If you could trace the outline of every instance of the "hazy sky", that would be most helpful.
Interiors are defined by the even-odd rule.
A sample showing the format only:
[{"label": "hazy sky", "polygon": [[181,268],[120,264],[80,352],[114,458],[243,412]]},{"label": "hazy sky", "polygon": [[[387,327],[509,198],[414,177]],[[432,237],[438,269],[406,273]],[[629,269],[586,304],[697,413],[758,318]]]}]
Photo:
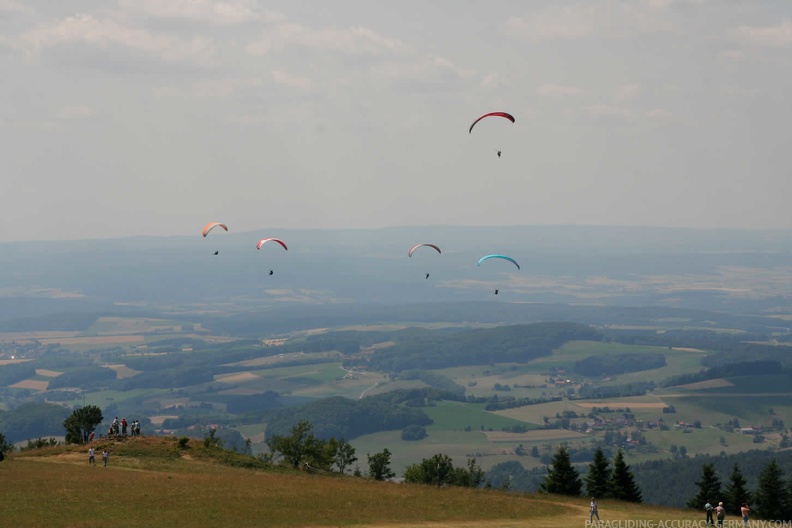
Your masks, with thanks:
[{"label": "hazy sky", "polygon": [[[673,0],[589,1],[391,1],[356,0],[265,2],[251,0],[0,0],[0,241],[150,235],[198,235],[205,222],[222,221],[235,231],[307,227],[368,227],[439,224],[605,224],[704,227],[792,228],[792,3],[788,1]],[[484,120],[469,135],[468,126],[480,113],[510,111],[517,123],[495,118]]]}]

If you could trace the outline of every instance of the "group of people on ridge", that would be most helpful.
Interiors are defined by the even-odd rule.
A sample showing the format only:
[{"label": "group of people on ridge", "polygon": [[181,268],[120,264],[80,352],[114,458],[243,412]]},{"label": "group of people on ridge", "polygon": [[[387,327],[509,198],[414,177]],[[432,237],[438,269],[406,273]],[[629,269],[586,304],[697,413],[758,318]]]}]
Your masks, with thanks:
[{"label": "group of people on ridge", "polygon": [[[726,512],[723,502],[719,502],[717,506],[713,507],[712,503],[708,501],[705,505],[706,521],[707,526],[714,526],[713,516],[717,518],[718,527],[723,527],[724,520]],[[741,505],[740,512],[743,522],[743,526],[747,527],[748,525],[750,509],[744,501]]]},{"label": "group of people on ridge", "polygon": [[116,436],[120,435],[125,436],[128,434],[131,436],[136,436],[140,435],[140,422],[137,420],[133,420],[130,425],[124,417],[119,421],[117,417],[115,417],[108,432],[108,436]]}]

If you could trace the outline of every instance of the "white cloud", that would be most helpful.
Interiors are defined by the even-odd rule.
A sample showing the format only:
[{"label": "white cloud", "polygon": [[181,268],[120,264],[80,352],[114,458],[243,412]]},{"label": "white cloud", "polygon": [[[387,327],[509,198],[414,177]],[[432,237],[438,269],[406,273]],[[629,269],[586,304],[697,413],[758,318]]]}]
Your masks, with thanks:
[{"label": "white cloud", "polygon": [[637,84],[627,84],[619,87],[616,92],[615,96],[617,100],[624,100],[631,99],[637,95],[640,90],[640,86]]},{"label": "white cloud", "polygon": [[513,32],[526,38],[571,39],[578,39],[600,37],[627,37],[667,29],[668,25],[661,13],[632,2],[610,0],[596,3],[580,3],[567,6],[554,5],[544,10],[521,17],[512,17],[507,24]]},{"label": "white cloud", "polygon": [[186,20],[224,26],[252,22],[284,20],[283,16],[260,8],[255,0],[227,0],[223,1],[213,0],[120,0],[120,6],[128,11],[145,15],[153,18]]},{"label": "white cloud", "polygon": [[450,73],[457,77],[471,77],[476,73],[472,70],[464,69],[457,66],[449,60],[436,56],[429,56],[421,59],[409,60],[397,62],[390,61],[378,64],[375,71],[385,77],[394,78],[409,77],[414,78],[427,77],[425,76],[434,77]]},{"label": "white cloud", "polygon": [[584,95],[588,92],[580,88],[568,86],[547,83],[540,86],[537,90],[537,94],[543,96],[579,96]]},{"label": "white cloud", "polygon": [[738,50],[726,50],[719,53],[718,58],[719,61],[736,61],[743,60],[747,55],[744,51]]},{"label": "white cloud", "polygon": [[710,0],[646,0],[644,4],[653,9],[667,9],[682,6],[696,6],[705,4]]},{"label": "white cloud", "polygon": [[15,0],[0,0],[0,19],[13,17],[14,16],[29,16],[35,14],[35,10],[31,7]]},{"label": "white cloud", "polygon": [[287,87],[303,90],[309,90],[312,86],[312,80],[309,78],[292,74],[279,70],[273,70],[271,73],[274,80],[278,83]]},{"label": "white cloud", "polygon": [[114,46],[136,50],[168,62],[176,62],[185,60],[206,65],[212,62],[214,55],[214,47],[211,41],[198,37],[187,40],[156,34],[150,31],[127,26],[112,19],[98,19],[89,14],[77,14],[52,23],[41,25],[22,36],[23,48],[35,53],[69,43],[80,43],[103,49]]},{"label": "white cloud", "polygon": [[372,69],[373,75],[394,83],[399,90],[407,90],[413,92],[446,92],[458,89],[462,86],[467,86],[466,82],[474,78],[476,71],[463,68],[444,58],[436,56],[410,57],[378,62]]},{"label": "white cloud", "polygon": [[0,34],[0,53],[8,51],[14,50],[16,46],[13,41],[6,37]]},{"label": "white cloud", "polygon": [[253,55],[264,55],[272,52],[276,52],[288,47],[294,46],[317,50],[338,52],[349,55],[362,56],[380,56],[384,54],[407,52],[409,48],[399,40],[386,37],[364,27],[334,28],[315,29],[292,23],[277,25],[259,38],[248,45],[247,52]]},{"label": "white cloud", "polygon": [[735,97],[753,97],[757,96],[761,93],[759,89],[753,88],[748,88],[737,86],[727,86],[721,90],[723,94],[728,96]]},{"label": "white cloud", "polygon": [[93,111],[92,107],[79,105],[80,106],[69,106],[61,108],[57,115],[58,119],[82,119],[90,117],[93,115]]},{"label": "white cloud", "polygon": [[198,81],[186,87],[180,86],[169,85],[158,88],[153,92],[159,97],[188,97],[192,99],[212,99],[232,97],[245,88],[253,88],[261,86],[261,81],[254,79],[229,78],[225,79],[213,79]]},{"label": "white cloud", "polygon": [[671,112],[661,108],[657,108],[646,112],[645,116],[650,119],[666,119],[672,116]]},{"label": "white cloud", "polygon": [[480,83],[481,86],[487,88],[497,88],[504,85],[504,82],[502,81],[497,73],[489,73],[483,77]]},{"label": "white cloud", "polygon": [[781,47],[792,46],[792,23],[788,20],[784,20],[781,24],[773,26],[758,27],[748,26],[740,26],[737,31],[738,37],[750,44],[762,46],[774,46]]},{"label": "white cloud", "polygon": [[609,118],[613,117],[624,118],[628,118],[632,117],[632,112],[626,109],[611,105],[603,104],[596,104],[594,105],[590,105],[583,107],[584,112],[591,117],[600,118]]}]

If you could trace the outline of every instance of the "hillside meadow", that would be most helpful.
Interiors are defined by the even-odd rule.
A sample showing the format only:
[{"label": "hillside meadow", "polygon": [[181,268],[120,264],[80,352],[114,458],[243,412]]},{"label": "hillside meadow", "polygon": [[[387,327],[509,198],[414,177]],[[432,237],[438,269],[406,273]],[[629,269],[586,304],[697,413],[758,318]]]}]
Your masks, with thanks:
[{"label": "hillside meadow", "polygon": [[[233,526],[398,528],[415,525],[436,528],[466,527],[511,528],[529,525],[533,527],[583,527],[588,517],[588,499],[512,493],[498,490],[447,488],[374,481],[347,476],[311,474],[280,469],[255,467],[258,459],[204,446],[200,440],[191,439],[185,448],[179,448],[176,438],[139,438],[117,443],[102,440],[96,444],[98,454],[105,446],[110,453],[108,468],[102,467],[100,455],[96,466],[89,465],[86,446],[61,446],[11,454],[0,466],[0,517],[3,526],[88,528],[132,523],[153,528]],[[673,520],[697,520],[697,512],[606,501],[600,501],[601,517],[606,521]],[[247,462],[251,467],[238,467]]]}]

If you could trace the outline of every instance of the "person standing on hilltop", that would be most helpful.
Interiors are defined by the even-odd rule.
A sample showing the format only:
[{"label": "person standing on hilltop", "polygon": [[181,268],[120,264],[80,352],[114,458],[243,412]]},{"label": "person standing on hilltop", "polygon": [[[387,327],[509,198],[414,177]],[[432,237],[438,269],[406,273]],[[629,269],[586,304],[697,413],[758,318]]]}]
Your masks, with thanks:
[{"label": "person standing on hilltop", "polygon": [[107,466],[108,458],[109,455],[107,449],[105,448],[102,453],[103,465],[105,467]]},{"label": "person standing on hilltop", "polygon": [[715,512],[717,517],[718,526],[721,528],[723,527],[725,515],[725,509],[723,505],[723,502],[719,502],[718,506],[715,508]]},{"label": "person standing on hilltop", "polygon": [[707,502],[704,507],[705,508],[706,516],[706,526],[708,527],[714,525],[713,514],[714,508],[709,500]]},{"label": "person standing on hilltop", "polygon": [[89,464],[95,465],[95,451],[93,446],[92,445],[89,449],[88,453],[89,457]]}]

